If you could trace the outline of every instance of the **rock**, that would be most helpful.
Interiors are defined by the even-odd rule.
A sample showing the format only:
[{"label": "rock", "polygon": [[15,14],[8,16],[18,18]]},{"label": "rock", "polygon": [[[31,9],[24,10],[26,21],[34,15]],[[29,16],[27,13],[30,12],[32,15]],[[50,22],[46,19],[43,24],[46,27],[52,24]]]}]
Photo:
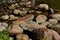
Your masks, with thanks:
[{"label": "rock", "polygon": [[11,10],[14,10],[16,8],[15,5],[13,5],[9,6],[10,11]]},{"label": "rock", "polygon": [[28,21],[29,21],[33,20],[34,16],[33,14],[30,14],[25,16],[21,18],[18,19],[18,20],[11,22],[14,24],[19,25]]},{"label": "rock", "polygon": [[35,12],[33,11],[35,10],[31,10],[27,12],[32,13]]},{"label": "rock", "polygon": [[60,40],[60,36],[57,32],[52,30],[53,35],[55,40]]},{"label": "rock", "polygon": [[54,10],[51,8],[50,7],[51,13],[54,13]]},{"label": "rock", "polygon": [[18,17],[16,17],[13,15],[8,16],[10,17],[9,20],[16,20],[20,18]]},{"label": "rock", "polygon": [[18,34],[23,33],[23,29],[17,25],[13,25],[13,24],[9,26],[8,31],[9,33],[15,35],[13,34]]},{"label": "rock", "polygon": [[29,40],[29,39],[28,35],[24,34],[18,34],[16,37],[17,40]]},{"label": "rock", "polygon": [[0,26],[0,31],[2,31],[6,29],[4,26]]},{"label": "rock", "polygon": [[2,18],[1,19],[5,20],[9,19],[9,16],[8,15],[4,15],[0,17]]},{"label": "rock", "polygon": [[[46,29],[36,29],[31,32],[33,32],[33,36],[34,40],[38,40],[36,39],[41,40],[60,40],[60,36],[56,31],[49,29],[44,30]],[[53,39],[53,37],[54,37],[54,38]]]},{"label": "rock", "polygon": [[42,40],[44,36],[44,31],[40,29],[34,29],[32,32],[33,36],[32,34],[33,38],[33,40]]},{"label": "rock", "polygon": [[14,11],[15,14],[21,14],[19,15],[23,16],[27,14],[27,10],[22,11],[17,9],[15,10]]},{"label": "rock", "polygon": [[29,1],[25,3],[27,4],[25,5],[31,5],[31,2]]},{"label": "rock", "polygon": [[15,9],[14,12],[14,14],[16,14],[20,13],[20,10],[19,9]]},{"label": "rock", "polygon": [[44,15],[38,15],[36,19],[36,22],[39,23],[45,22],[47,19],[48,18]]},{"label": "rock", "polygon": [[49,25],[49,22],[47,21],[44,22],[39,25],[44,25],[45,26]]},{"label": "rock", "polygon": [[2,25],[0,26],[3,26],[7,28],[8,26],[8,24],[4,22],[0,24]]},{"label": "rock", "polygon": [[40,11],[36,11],[36,13],[41,14],[39,13],[43,13]]},{"label": "rock", "polygon": [[13,4],[16,6],[14,7],[20,7],[18,4],[18,3]]},{"label": "rock", "polygon": [[[60,40],[60,36],[56,31],[48,29],[48,32],[45,32],[45,36],[46,40]],[[53,37],[54,37],[54,38],[53,39]]]},{"label": "rock", "polygon": [[40,4],[38,7],[41,9],[49,10],[49,6],[46,4]]},{"label": "rock", "polygon": [[27,2],[26,3],[26,7],[31,7],[31,2],[29,1]]},{"label": "rock", "polygon": [[49,19],[49,23],[53,24],[57,24],[58,22],[58,20],[54,19]]},{"label": "rock", "polygon": [[25,11],[20,11],[20,15],[23,16],[25,16],[27,14],[27,10],[23,10]]},{"label": "rock", "polygon": [[60,24],[52,25],[52,24],[47,27],[50,28],[54,30],[59,33],[60,33]]},{"label": "rock", "polygon": [[59,21],[60,21],[60,14],[53,14],[52,17],[53,18]]},{"label": "rock", "polygon": [[13,37],[9,37],[9,40],[13,40]]},{"label": "rock", "polygon": [[31,21],[30,22],[26,22],[20,25],[24,30],[33,31],[34,29],[41,28],[46,28],[46,26],[40,25],[38,23]]},{"label": "rock", "polygon": [[20,3],[19,3],[21,7],[22,7],[26,4],[22,2]]}]

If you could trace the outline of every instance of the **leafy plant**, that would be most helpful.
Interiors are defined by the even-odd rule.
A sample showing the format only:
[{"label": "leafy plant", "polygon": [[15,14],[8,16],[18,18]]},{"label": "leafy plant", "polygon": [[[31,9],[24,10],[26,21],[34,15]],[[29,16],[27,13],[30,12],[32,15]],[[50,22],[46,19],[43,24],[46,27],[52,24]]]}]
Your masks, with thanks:
[{"label": "leafy plant", "polygon": [[9,35],[7,31],[8,30],[2,30],[4,31],[0,32],[0,40],[9,40]]}]

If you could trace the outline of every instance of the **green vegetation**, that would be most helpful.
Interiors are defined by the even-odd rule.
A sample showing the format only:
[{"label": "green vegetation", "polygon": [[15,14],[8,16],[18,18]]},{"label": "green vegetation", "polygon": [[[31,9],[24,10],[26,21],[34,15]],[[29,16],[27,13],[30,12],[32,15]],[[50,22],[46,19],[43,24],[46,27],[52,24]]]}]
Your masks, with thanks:
[{"label": "green vegetation", "polygon": [[0,40],[9,40],[9,35],[7,31],[8,30],[2,30],[4,31],[0,32]]}]

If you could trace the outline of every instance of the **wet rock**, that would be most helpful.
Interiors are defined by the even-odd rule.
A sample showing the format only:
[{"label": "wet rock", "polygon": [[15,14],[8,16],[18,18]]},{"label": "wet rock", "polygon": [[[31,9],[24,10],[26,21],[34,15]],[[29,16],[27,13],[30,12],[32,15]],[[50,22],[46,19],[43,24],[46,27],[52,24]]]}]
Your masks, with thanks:
[{"label": "wet rock", "polygon": [[18,34],[23,33],[23,30],[20,26],[16,25],[10,25],[8,29],[8,32],[11,34]]},{"label": "wet rock", "polygon": [[36,19],[36,22],[39,23],[45,22],[47,19],[48,18],[44,15],[38,15]]},{"label": "wet rock", "polygon": [[54,19],[49,19],[49,23],[53,24],[57,24],[58,22],[58,20]]},{"label": "wet rock", "polygon": [[5,20],[9,19],[9,16],[8,15],[4,15],[0,17],[1,19]]},{"label": "wet rock", "polygon": [[16,36],[17,40],[29,40],[29,39],[28,35],[24,34],[19,34]]}]

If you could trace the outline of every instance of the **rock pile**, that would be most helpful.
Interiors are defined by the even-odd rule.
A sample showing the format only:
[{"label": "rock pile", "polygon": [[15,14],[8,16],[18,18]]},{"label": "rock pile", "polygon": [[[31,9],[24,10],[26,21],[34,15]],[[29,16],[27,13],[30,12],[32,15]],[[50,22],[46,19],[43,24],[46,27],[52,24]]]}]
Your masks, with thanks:
[{"label": "rock pile", "polygon": [[8,31],[10,35],[9,36],[9,40],[60,40],[60,34],[59,36],[60,30],[60,14],[55,13],[54,10],[55,9],[50,8],[50,6],[46,4],[41,4],[37,6],[34,6],[32,9],[32,2],[27,0],[19,0],[21,1],[17,0],[12,0],[6,1],[2,0],[0,5],[3,5],[1,6],[0,7],[1,7],[0,10],[1,8],[0,13],[0,30],[1,32],[6,29],[8,30],[6,31]]}]

